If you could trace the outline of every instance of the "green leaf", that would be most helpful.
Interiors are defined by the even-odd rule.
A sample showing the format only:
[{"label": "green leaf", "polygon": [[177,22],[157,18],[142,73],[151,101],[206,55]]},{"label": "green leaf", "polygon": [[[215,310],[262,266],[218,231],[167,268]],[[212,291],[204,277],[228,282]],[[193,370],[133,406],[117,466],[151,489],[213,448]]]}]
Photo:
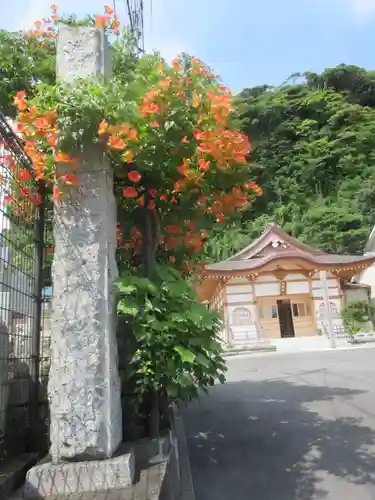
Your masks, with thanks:
[{"label": "green leaf", "polygon": [[118,286],[118,290],[124,294],[130,294],[136,291],[137,291],[137,287],[134,285],[127,285],[119,284]]},{"label": "green leaf", "polygon": [[189,340],[189,344],[192,346],[201,346],[202,344],[202,338],[198,337],[196,338],[192,338]]},{"label": "green leaf", "polygon": [[189,363],[191,364],[195,362],[196,356],[193,352],[186,348],[182,346],[175,346],[174,349],[180,356],[180,357],[183,362]]},{"label": "green leaf", "polygon": [[170,384],[166,386],[166,390],[169,397],[177,397],[178,395],[178,387],[175,385]]},{"label": "green leaf", "polygon": [[126,305],[126,303],[122,301],[120,301],[117,306],[117,309],[118,313],[127,315],[135,317],[138,313],[140,308],[133,305]]},{"label": "green leaf", "polygon": [[194,385],[193,379],[192,378],[190,374],[186,373],[179,377],[179,382],[182,387],[190,387]]},{"label": "green leaf", "polygon": [[186,321],[186,318],[184,314],[176,313],[172,313],[170,317],[170,320],[173,322],[182,322]]},{"label": "green leaf", "polygon": [[209,368],[210,366],[210,362],[203,354],[199,353],[196,356],[196,363],[197,363],[205,367],[205,368]]}]

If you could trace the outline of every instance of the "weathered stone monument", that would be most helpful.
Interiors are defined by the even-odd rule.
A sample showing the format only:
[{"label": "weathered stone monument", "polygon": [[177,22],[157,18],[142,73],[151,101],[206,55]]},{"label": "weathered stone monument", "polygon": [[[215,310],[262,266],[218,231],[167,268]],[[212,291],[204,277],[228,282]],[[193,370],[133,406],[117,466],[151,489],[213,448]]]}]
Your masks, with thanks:
[{"label": "weathered stone monument", "polygon": [[[112,169],[100,146],[89,145],[84,147],[83,159],[77,164],[78,187],[71,190],[54,206],[54,224],[55,252],[53,266],[53,288],[51,350],[51,364],[48,388],[50,404],[50,450],[51,462],[36,466],[28,473],[25,492],[28,497],[44,498],[50,495],[121,488],[131,483],[134,473],[133,454],[115,456],[122,439],[122,415],[116,334],[115,293],[114,282],[117,277],[117,268],[115,259],[116,239],[116,204],[113,192],[113,178]],[[103,30],[91,27],[75,27],[61,26],[57,46],[57,73],[63,84],[68,86],[78,77],[84,78],[94,75],[108,76],[110,71],[109,49]]]}]

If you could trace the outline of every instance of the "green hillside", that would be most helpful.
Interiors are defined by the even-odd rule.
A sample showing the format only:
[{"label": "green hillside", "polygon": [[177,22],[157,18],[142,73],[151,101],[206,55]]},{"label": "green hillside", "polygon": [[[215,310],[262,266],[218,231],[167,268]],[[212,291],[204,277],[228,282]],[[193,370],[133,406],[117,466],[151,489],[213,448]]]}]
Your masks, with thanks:
[{"label": "green hillside", "polygon": [[210,243],[209,252],[215,260],[226,256],[259,235],[267,222],[277,222],[292,235],[327,252],[361,254],[366,241],[375,222],[375,71],[366,71],[358,67],[343,65],[326,70],[321,74],[306,73],[293,75],[282,87],[274,88],[266,85],[243,90],[237,100],[242,130],[248,133],[252,143],[252,166],[254,178],[264,190],[264,194],[243,217],[242,223],[236,224],[232,231],[217,234]]}]

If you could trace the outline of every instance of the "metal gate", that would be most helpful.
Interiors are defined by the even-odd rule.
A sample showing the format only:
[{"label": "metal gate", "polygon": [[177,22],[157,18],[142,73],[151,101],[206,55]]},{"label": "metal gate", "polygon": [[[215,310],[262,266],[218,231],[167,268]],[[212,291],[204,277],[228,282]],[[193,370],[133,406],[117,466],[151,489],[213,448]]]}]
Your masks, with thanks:
[{"label": "metal gate", "polygon": [[[0,459],[29,451],[39,451],[47,445],[47,440],[40,439],[41,435],[46,435],[45,423],[48,419],[48,411],[46,399],[46,388],[47,368],[49,361],[49,342],[50,328],[48,324],[50,308],[51,284],[45,241],[50,229],[46,224],[44,185],[34,179],[32,165],[29,159],[25,154],[21,142],[5,117],[0,112]],[[30,201],[30,196],[35,199],[35,203]]]}]

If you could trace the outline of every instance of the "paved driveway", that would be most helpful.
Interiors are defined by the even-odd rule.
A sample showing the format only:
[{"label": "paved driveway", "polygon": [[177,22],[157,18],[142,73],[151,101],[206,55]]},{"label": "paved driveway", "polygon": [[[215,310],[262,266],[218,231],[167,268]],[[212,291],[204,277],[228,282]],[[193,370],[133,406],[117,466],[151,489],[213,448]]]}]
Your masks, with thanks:
[{"label": "paved driveway", "polygon": [[341,500],[375,500],[375,348],[283,355],[244,356],[229,359],[228,382],[224,385],[213,388],[209,395],[189,406],[185,413],[185,425],[187,431],[196,496],[196,500],[307,500],[318,499]]}]

